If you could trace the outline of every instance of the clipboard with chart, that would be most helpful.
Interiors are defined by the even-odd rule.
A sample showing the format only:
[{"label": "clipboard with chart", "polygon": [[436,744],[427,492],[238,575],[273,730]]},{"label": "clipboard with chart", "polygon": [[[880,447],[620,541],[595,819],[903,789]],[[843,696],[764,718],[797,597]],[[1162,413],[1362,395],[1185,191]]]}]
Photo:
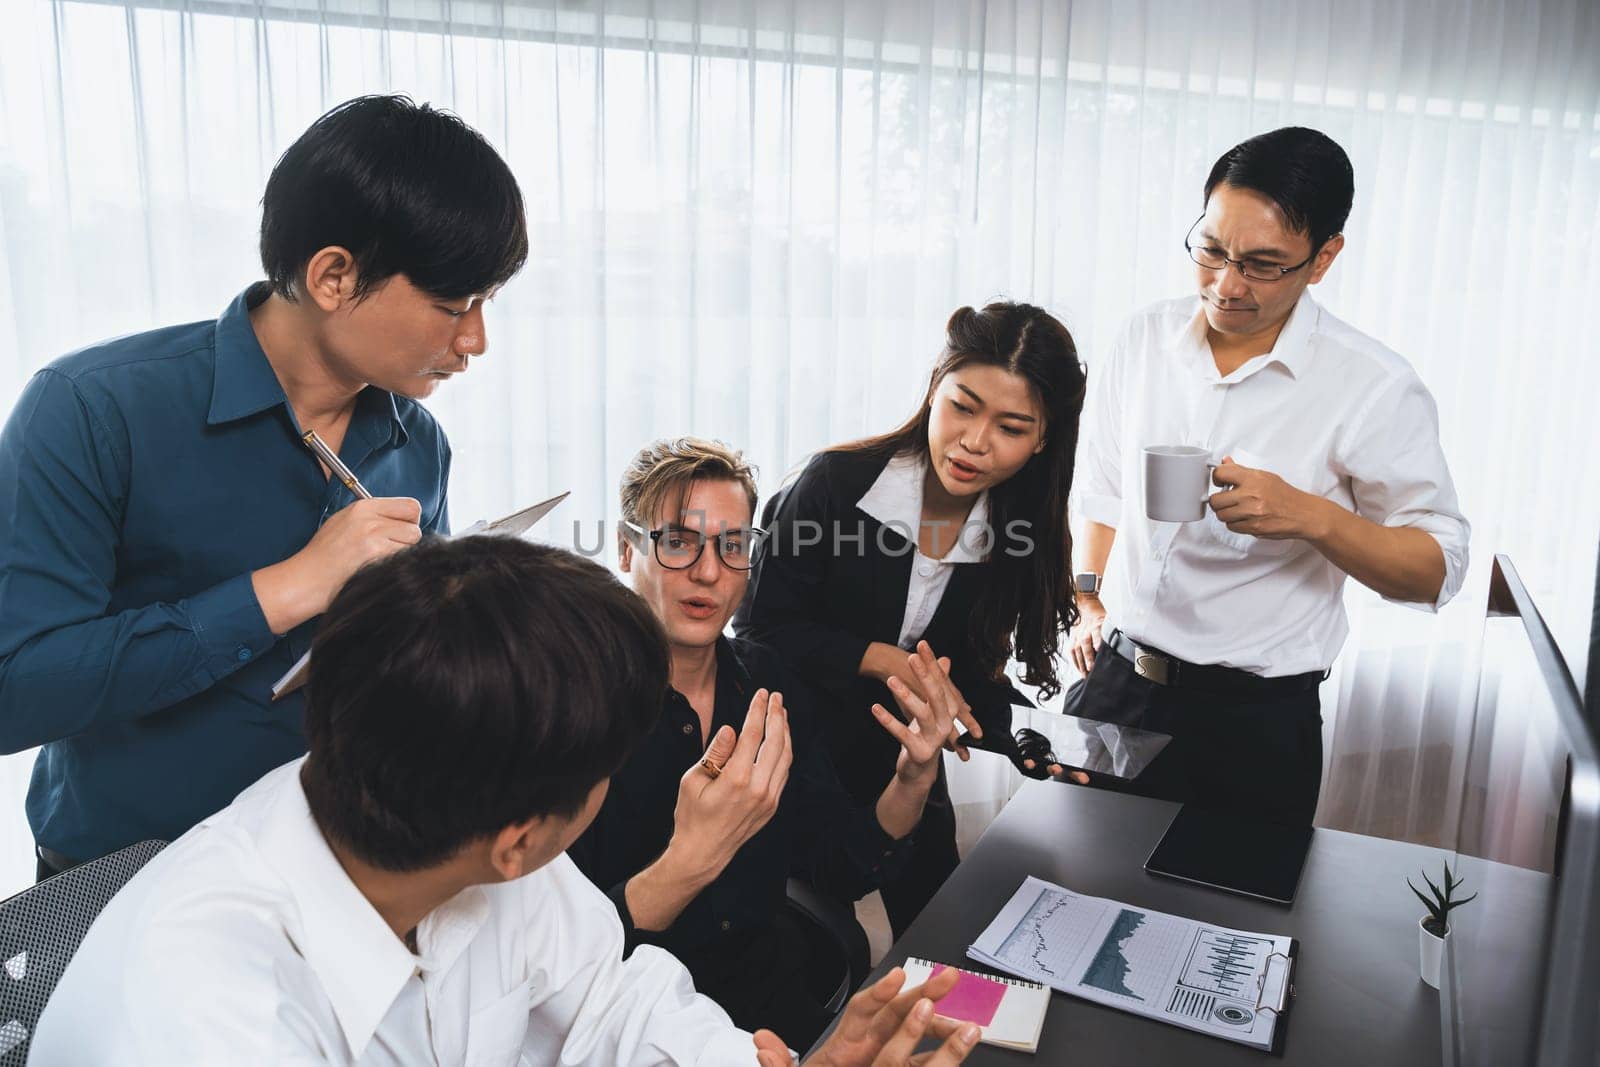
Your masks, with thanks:
[{"label": "clipboard with chart", "polygon": [[1291,978],[1298,945],[1291,937],[1237,930],[1078,893],[1030,876],[968,950],[970,958],[1005,972],[1090,1001],[1265,1050],[1272,1048],[1292,992]]}]

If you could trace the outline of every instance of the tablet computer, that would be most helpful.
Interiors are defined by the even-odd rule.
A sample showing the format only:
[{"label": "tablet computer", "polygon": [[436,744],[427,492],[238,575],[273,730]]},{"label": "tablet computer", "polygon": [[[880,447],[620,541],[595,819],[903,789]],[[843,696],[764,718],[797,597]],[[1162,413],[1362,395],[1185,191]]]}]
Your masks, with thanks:
[{"label": "tablet computer", "polygon": [[[1037,713],[1030,714],[1026,728],[1044,736],[1057,763],[1064,767],[1124,780],[1137,778],[1172,739],[1169,735],[1132,727],[1056,713]],[[987,737],[980,742],[964,732],[958,742],[976,750],[995,752],[1014,758],[1018,752],[1017,738]]]},{"label": "tablet computer", "polygon": [[1227,813],[1206,810],[1190,804],[1182,807],[1143,866],[1148,872],[1286,905],[1292,904],[1314,830],[1309,826],[1284,825]]}]

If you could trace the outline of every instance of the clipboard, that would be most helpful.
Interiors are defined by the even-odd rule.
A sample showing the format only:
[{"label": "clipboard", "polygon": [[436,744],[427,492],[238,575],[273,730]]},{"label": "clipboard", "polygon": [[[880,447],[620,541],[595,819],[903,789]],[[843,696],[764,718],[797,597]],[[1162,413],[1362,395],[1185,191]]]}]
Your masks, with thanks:
[{"label": "clipboard", "polygon": [[967,949],[968,957],[1002,972],[1036,982],[1071,996],[1156,1022],[1264,1051],[1281,1048],[1291,1002],[1298,943],[1293,937],[1190,918],[1112,899],[1083,894],[1033,876],[1028,877]]},{"label": "clipboard", "polygon": [[[1270,1053],[1282,1055],[1284,1048],[1286,1031],[1285,1018],[1296,995],[1292,980],[1300,944],[1298,939],[1290,939],[1288,953],[1271,953],[1268,957],[1268,969],[1261,977],[1256,1008],[1257,1013],[1270,1012],[1277,1018]],[[1281,975],[1275,996],[1271,993],[1272,961],[1276,959],[1282,959]]]},{"label": "clipboard", "polygon": [[[520,536],[552,511],[571,494],[569,490],[495,520],[486,522],[481,520],[459,532],[447,536],[450,540],[472,536]],[[276,701],[302,687],[308,679],[311,653],[309,649],[271,687],[271,700]]]},{"label": "clipboard", "polygon": [[567,491],[498,519],[487,522],[480,520],[458,533],[450,535],[452,539],[463,537],[485,535],[510,536],[520,536],[548,514],[571,494]]}]

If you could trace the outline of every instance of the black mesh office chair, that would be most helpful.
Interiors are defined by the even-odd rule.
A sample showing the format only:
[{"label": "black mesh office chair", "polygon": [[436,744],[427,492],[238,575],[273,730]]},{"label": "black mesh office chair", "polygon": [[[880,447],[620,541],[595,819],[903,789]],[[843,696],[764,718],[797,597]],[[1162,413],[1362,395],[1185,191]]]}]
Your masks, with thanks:
[{"label": "black mesh office chair", "polygon": [[34,1027],[61,976],[96,917],[121,887],[167,844],[150,839],[63,872],[0,902],[0,1019],[0,1067],[24,1064]]},{"label": "black mesh office chair", "polygon": [[810,990],[829,1012],[836,1015],[842,1010],[852,993],[865,979],[870,970],[869,946],[867,938],[849,906],[824,895],[804,881],[790,877],[787,884],[787,907],[818,932],[822,939],[811,955],[808,982]]}]

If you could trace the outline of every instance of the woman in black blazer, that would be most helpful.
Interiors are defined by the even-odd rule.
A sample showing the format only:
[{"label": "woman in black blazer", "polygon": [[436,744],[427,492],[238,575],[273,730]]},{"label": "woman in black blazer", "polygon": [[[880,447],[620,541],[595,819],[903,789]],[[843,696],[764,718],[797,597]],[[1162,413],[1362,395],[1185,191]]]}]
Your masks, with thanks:
[{"label": "woman in black blazer", "polygon": [[[1011,738],[1011,703],[1029,704],[1003,674],[1013,655],[1023,664],[1022,680],[1047,699],[1061,690],[1056,664],[1059,639],[1077,620],[1066,509],[1086,380],[1071,336],[1061,323],[1036,306],[1002,302],[954,312],[922,406],[904,424],[888,433],[817,453],[794,481],[770,501],[762,517],[769,534],[734,626],[741,636],[767,643],[828,695],[834,711],[823,729],[839,774],[859,802],[871,803],[895,769],[898,745],[873,719],[896,707],[888,686],[915,686],[906,655],[922,639],[949,662],[949,675],[971,709],[965,724],[983,743],[1021,759]],[[896,936],[908,925],[957,864],[955,821],[941,772],[904,873],[881,890]]]}]

